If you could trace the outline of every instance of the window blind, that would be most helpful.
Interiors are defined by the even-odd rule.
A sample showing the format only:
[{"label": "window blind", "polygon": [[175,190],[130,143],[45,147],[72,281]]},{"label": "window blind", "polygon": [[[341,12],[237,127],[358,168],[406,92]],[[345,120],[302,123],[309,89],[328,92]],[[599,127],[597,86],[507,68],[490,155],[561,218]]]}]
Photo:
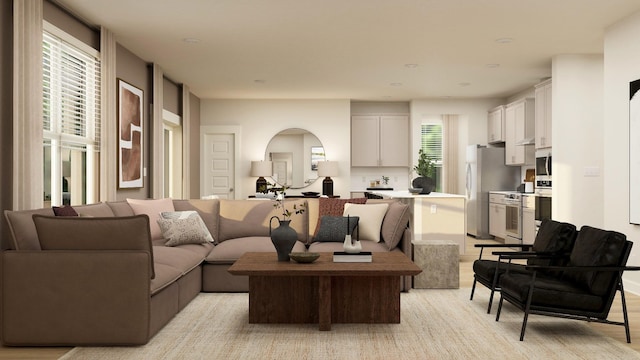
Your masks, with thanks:
[{"label": "window blind", "polygon": [[443,140],[442,124],[422,124],[421,129],[421,147],[424,152],[438,165],[442,165],[443,155]]},{"label": "window blind", "polygon": [[44,106],[43,123],[45,138],[56,138],[69,147],[83,148],[87,145],[94,145],[96,150],[99,150],[100,132],[100,62],[95,57],[80,50],[48,32],[44,32],[43,37],[43,102]]}]

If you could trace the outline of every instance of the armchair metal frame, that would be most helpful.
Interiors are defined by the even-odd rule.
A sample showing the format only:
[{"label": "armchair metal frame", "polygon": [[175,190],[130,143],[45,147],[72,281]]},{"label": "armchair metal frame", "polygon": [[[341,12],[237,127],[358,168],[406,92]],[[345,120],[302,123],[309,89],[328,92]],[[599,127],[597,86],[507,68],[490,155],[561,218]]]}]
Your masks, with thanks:
[{"label": "armchair metal frame", "polygon": [[[499,320],[504,299],[524,312],[524,316],[519,340],[523,342],[529,315],[534,314],[569,319],[623,326],[625,329],[627,343],[630,343],[630,338],[629,321],[628,316],[622,276],[624,271],[639,271],[640,267],[632,266],[625,266],[627,260],[631,249],[632,243],[628,240],[626,248],[620,262],[621,266],[553,266],[531,265],[524,267],[531,272],[531,278],[526,301],[524,302],[512,296],[507,292],[501,290],[501,295],[496,316],[496,321],[500,321]],[[536,289],[536,278],[541,270],[550,271],[557,271],[566,272],[570,271],[581,272],[616,272],[617,275],[610,288],[607,292],[605,301],[599,312],[595,311],[581,310],[577,308],[570,309],[565,307],[556,307],[545,305],[541,305],[533,303],[533,295]],[[624,321],[623,322],[607,320],[614,299],[617,292],[620,292],[620,296]]]}]

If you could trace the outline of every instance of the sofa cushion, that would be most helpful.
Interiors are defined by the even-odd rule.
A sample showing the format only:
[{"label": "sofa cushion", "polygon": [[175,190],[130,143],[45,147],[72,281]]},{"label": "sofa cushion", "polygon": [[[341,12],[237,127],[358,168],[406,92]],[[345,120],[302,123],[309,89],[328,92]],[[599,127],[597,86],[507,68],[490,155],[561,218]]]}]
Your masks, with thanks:
[{"label": "sofa cushion", "polygon": [[[74,206],[74,208],[80,217],[81,216],[105,217],[109,217],[116,216],[112,210],[110,206],[105,203],[95,203],[97,204],[78,205]],[[126,216],[132,216],[135,214],[131,213]]]},{"label": "sofa cushion", "polygon": [[[599,229],[583,225],[579,232],[569,259],[569,265],[574,266],[615,266],[619,265],[626,243],[626,236],[618,232]],[[565,271],[563,277],[574,282],[587,289],[592,293],[600,296],[605,294],[610,287],[610,283],[615,280],[617,273],[609,272],[575,272]]]},{"label": "sofa cushion", "polygon": [[[313,242],[309,247],[308,251],[313,252],[329,252],[344,251],[343,244],[338,242]],[[361,241],[362,251],[377,252],[389,252],[389,250],[385,243],[381,242],[365,241]]]},{"label": "sofa cushion", "polygon": [[171,212],[175,211],[171,198],[144,200],[127,198],[126,200],[136,215],[144,214],[148,216],[150,221],[150,230],[152,239],[157,239],[162,238],[162,233],[158,224],[157,221],[160,217],[160,212]]},{"label": "sofa cushion", "polygon": [[192,199],[190,200],[173,200],[174,207],[176,211],[197,211],[203,221],[207,227],[215,245],[218,241],[220,208],[220,201],[216,199],[203,200],[197,199]]},{"label": "sofa cushion", "polygon": [[358,225],[359,217],[355,216],[322,216],[320,228],[317,235],[314,239],[314,241],[325,242],[327,241],[332,242],[344,242],[346,234],[354,235],[352,236],[357,240],[357,234],[353,233]]},{"label": "sofa cushion", "polygon": [[155,266],[156,272],[156,276],[151,280],[150,285],[150,292],[152,296],[159,292],[173,283],[183,276],[183,272],[177,268],[173,267],[173,266],[160,263],[156,263]]},{"label": "sofa cushion", "polygon": [[202,263],[206,256],[203,254],[176,247],[158,246],[153,246],[154,262],[157,264],[163,264],[171,266],[181,271],[182,274],[185,274],[197,267]]},{"label": "sofa cushion", "polygon": [[50,208],[44,208],[42,209],[15,211],[5,210],[5,215],[13,241],[12,248],[18,250],[39,250],[41,249],[35,225],[32,218],[34,214],[53,216],[55,212]]},{"label": "sofa cushion", "polygon": [[135,215],[132,208],[131,207],[127,201],[112,201],[114,202],[109,201],[111,202],[106,202],[107,206],[111,209],[114,215],[119,217],[126,216],[131,216]]},{"label": "sofa cushion", "polygon": [[[255,237],[244,237],[222,242],[214,247],[214,248],[205,259],[206,262],[229,263],[233,263],[246,252],[273,252],[274,260],[277,259],[277,254],[274,246],[269,237],[253,236]],[[300,252],[305,251],[304,243],[297,241],[291,252]]]},{"label": "sofa cushion", "polygon": [[[221,243],[227,240],[236,238],[260,236],[269,237],[270,219],[274,216],[282,217],[281,211],[276,208],[274,201],[264,200],[232,200],[220,199],[219,237],[218,242]],[[296,231],[299,241],[306,242],[308,235],[308,223],[306,211],[305,213],[292,215],[290,226]],[[294,206],[298,207],[302,204],[306,205],[306,200],[295,199],[285,201],[285,208],[293,213],[295,213]],[[273,225],[275,227],[279,226],[274,219]]]},{"label": "sofa cushion", "polygon": [[[193,212],[195,216],[180,218],[162,218],[158,219],[158,224],[161,230],[163,238],[167,239],[165,246],[173,246],[185,244],[197,244],[209,242],[213,240],[206,227],[197,213]],[[172,214],[176,214],[174,211]]]},{"label": "sofa cushion", "polygon": [[149,218],[145,215],[138,215],[130,217],[60,217],[39,215],[35,214],[33,219],[42,250],[142,250],[148,252],[151,260],[149,265],[152,278],[154,277],[153,254],[151,247],[151,240],[149,232]]},{"label": "sofa cushion", "polygon": [[321,220],[323,216],[342,216],[344,212],[344,207],[346,203],[362,204],[366,203],[367,198],[354,198],[348,199],[330,198],[326,198],[322,197],[318,199],[318,219],[314,233],[313,237],[315,238],[317,235],[321,225]]},{"label": "sofa cushion", "polygon": [[393,249],[398,245],[402,238],[405,230],[408,227],[411,213],[410,212],[409,205],[396,201],[393,202],[389,203],[389,207],[383,220],[381,228],[381,233],[383,241],[387,245],[389,250]]},{"label": "sofa cushion", "polygon": [[357,216],[360,218],[359,225],[359,230],[358,232],[360,240],[371,240],[377,242],[379,242],[381,238],[381,234],[382,222],[389,206],[388,204],[357,204],[347,203],[345,206],[343,216]]}]

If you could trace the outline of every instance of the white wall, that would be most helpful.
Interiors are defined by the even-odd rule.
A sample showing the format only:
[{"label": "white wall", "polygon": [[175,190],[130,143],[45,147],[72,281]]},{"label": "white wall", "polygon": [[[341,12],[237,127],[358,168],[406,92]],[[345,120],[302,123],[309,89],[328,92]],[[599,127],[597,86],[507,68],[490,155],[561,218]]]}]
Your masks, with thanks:
[{"label": "white wall", "polygon": [[459,115],[459,131],[458,172],[459,176],[458,187],[458,192],[464,195],[465,187],[465,178],[466,146],[473,144],[487,144],[487,120],[488,110],[505,103],[505,99],[463,99],[459,100],[455,99],[431,99],[427,100],[413,100],[411,103],[411,148],[412,164],[417,164],[418,152],[420,145],[420,129],[422,119],[437,116],[448,114],[453,115]]},{"label": "white wall", "polygon": [[[560,55],[553,58],[552,65],[552,142],[553,170],[553,190],[552,215],[555,220],[570,222],[578,226],[587,225],[604,228],[604,180],[606,172],[604,170],[604,147],[602,134],[604,130],[603,113],[603,92],[604,80],[602,55]],[[585,169],[598,169],[599,176],[585,176]]]},{"label": "white wall", "polygon": [[[640,226],[629,224],[629,186],[640,186],[640,184],[630,184],[628,174],[629,152],[629,82],[640,79],[640,20],[640,13],[637,13],[611,26],[605,34],[605,43],[604,72],[605,76],[604,87],[604,168],[604,220],[605,228],[620,231],[636,244],[628,264],[640,265]],[[625,274],[625,287],[635,293],[640,293],[640,274],[636,272]]]},{"label": "white wall", "polygon": [[[249,176],[251,160],[264,160],[265,150],[271,138],[280,131],[289,128],[303,128],[315,134],[324,146],[328,160],[338,161],[340,175],[332,178],[334,182],[334,194],[349,198],[350,178],[350,100],[206,100],[202,99],[201,104],[201,126],[214,125],[232,125],[241,126],[240,152],[235,165],[240,167],[239,171],[240,177],[237,181],[236,198],[242,199],[255,192],[255,179]],[[317,181],[303,191],[322,191],[322,182]],[[289,190],[288,194],[297,194],[296,190]]]}]

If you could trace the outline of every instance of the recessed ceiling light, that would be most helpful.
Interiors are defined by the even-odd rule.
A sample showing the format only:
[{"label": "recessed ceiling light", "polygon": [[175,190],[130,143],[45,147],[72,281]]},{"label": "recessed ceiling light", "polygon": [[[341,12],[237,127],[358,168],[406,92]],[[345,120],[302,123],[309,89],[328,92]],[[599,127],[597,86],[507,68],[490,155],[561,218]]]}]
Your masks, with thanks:
[{"label": "recessed ceiling light", "polygon": [[464,87],[469,86],[472,84],[468,82],[462,82],[458,84],[459,86]]},{"label": "recessed ceiling light", "polygon": [[410,63],[408,63],[404,65],[405,67],[410,68],[414,68],[418,67],[418,64]]},{"label": "recessed ceiling light", "polygon": [[505,37],[506,38],[499,38],[494,41],[501,44],[507,44],[513,42],[514,40],[513,38],[509,38]]},{"label": "recessed ceiling light", "polygon": [[402,83],[398,82],[394,82],[394,83],[389,84],[392,86],[402,86]]},{"label": "recessed ceiling light", "polygon": [[184,37],[183,42],[190,44],[195,44],[200,43],[201,40],[196,38],[185,38]]},{"label": "recessed ceiling light", "polygon": [[489,68],[496,68],[500,67],[500,64],[494,63],[490,63],[492,64],[486,64],[486,67]]}]

